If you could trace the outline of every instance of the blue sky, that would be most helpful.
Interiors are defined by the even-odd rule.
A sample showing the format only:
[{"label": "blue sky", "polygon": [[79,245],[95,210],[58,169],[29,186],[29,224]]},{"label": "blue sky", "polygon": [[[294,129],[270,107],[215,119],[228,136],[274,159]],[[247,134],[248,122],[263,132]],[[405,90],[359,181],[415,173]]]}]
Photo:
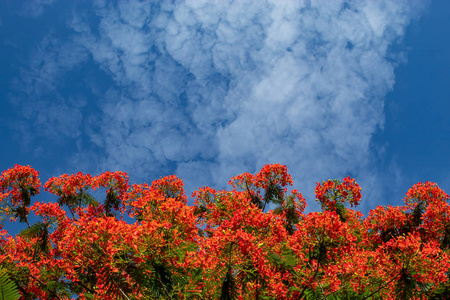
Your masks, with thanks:
[{"label": "blue sky", "polygon": [[295,185],[306,197],[312,211],[315,207],[313,192],[316,181],[352,175],[363,188],[363,213],[379,205],[400,205],[407,189],[419,181],[433,180],[446,190],[450,191],[450,87],[450,21],[447,15],[450,5],[448,1],[252,1],[59,1],[55,0],[19,1],[0,1],[0,105],[1,171],[17,164],[30,165],[40,171],[42,180],[65,173],[86,172],[96,174],[108,170],[127,171],[134,182],[149,182],[162,176],[176,174],[184,180],[189,192],[204,184],[223,189],[230,177],[245,172],[256,172],[266,163],[286,164],[295,181]]}]

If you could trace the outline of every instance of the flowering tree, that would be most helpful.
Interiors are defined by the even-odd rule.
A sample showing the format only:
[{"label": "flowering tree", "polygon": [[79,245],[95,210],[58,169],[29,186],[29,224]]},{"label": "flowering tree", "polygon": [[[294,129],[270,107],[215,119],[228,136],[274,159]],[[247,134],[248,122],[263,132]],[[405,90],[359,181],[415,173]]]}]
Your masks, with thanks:
[{"label": "flowering tree", "polygon": [[[40,193],[39,173],[28,166],[16,166],[0,174],[0,213],[2,220],[23,222],[28,227],[13,237],[4,230],[0,232],[0,299],[299,299],[447,299],[450,295],[449,269],[450,227],[449,196],[434,183],[418,183],[407,192],[404,206],[374,208],[366,218],[353,208],[361,202],[361,189],[354,179],[330,180],[316,184],[316,199],[321,205],[322,211],[305,214],[306,201],[298,190],[288,188],[294,184],[285,166],[274,164],[265,166],[256,174],[247,173],[231,178],[229,190],[216,190],[204,186],[193,193],[193,205],[189,205],[182,180],[174,176],[164,177],[150,184],[129,184],[127,174],[122,172],[106,172],[96,176],[80,173],[50,178],[44,185],[44,190],[55,196],[55,202],[33,202],[32,197]],[[93,199],[92,192],[99,189],[105,190],[104,200]],[[40,220],[30,225],[30,214],[37,216]]]}]

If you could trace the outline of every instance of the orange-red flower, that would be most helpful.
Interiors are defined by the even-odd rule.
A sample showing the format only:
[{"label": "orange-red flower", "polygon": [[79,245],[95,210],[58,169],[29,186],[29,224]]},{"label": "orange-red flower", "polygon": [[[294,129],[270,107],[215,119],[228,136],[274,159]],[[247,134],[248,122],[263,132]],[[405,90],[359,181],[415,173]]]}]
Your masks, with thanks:
[{"label": "orange-red flower", "polygon": [[[449,196],[434,183],[417,183],[406,193],[405,206],[377,206],[365,219],[360,212],[345,207],[358,205],[361,199],[361,189],[354,179],[347,177],[342,180],[328,180],[316,185],[316,197],[324,211],[305,214],[306,201],[298,190],[286,190],[294,184],[285,166],[274,164],[265,166],[256,174],[246,173],[230,178],[231,190],[218,190],[208,187],[200,188],[192,194],[193,200],[191,205],[185,194],[182,180],[175,176],[164,177],[149,184],[128,184],[128,174],[121,172],[105,172],[97,176],[80,173],[51,178],[45,185],[45,190],[58,197],[58,202],[30,202],[30,197],[39,193],[40,184],[37,172],[30,167],[16,166],[0,175],[0,214],[26,217],[30,212],[40,219],[16,236],[9,236],[5,230],[0,231],[0,266],[19,288],[23,298],[56,299],[89,299],[148,298],[197,299],[220,299],[228,296],[238,299],[301,299],[309,297],[362,298],[393,299],[397,297],[408,297],[412,299],[441,298],[449,287],[450,252],[450,213]],[[88,191],[106,188],[106,200],[102,203],[88,198]],[[64,209],[66,204],[73,215],[70,219]]]}]

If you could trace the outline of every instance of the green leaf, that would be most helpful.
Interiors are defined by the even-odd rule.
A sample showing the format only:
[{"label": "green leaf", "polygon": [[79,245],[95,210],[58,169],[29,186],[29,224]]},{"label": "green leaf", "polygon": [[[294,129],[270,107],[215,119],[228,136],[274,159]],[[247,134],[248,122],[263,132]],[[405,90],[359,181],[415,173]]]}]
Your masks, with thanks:
[{"label": "green leaf", "polygon": [[31,238],[39,237],[40,238],[38,241],[37,245],[40,250],[40,251],[45,252],[44,253],[48,251],[48,238],[49,234],[48,229],[48,225],[47,223],[39,222],[34,223],[31,227],[23,229],[24,230],[20,231],[19,236],[21,236]]},{"label": "green leaf", "polygon": [[107,193],[106,198],[104,203],[106,214],[109,216],[113,216],[112,209],[117,210],[119,207],[120,203],[120,199],[119,199],[114,191],[109,191],[111,192]]},{"label": "green leaf", "polygon": [[15,283],[8,277],[7,272],[6,270],[1,269],[0,272],[0,300],[15,300],[20,298],[20,293],[19,295],[18,289]]},{"label": "green leaf", "polygon": [[416,280],[411,276],[410,272],[407,268],[403,268],[401,272],[401,275],[397,283],[395,291],[396,295],[396,299],[400,299],[404,300],[411,299],[413,295],[414,291],[416,287]]},{"label": "green leaf", "polygon": [[255,291],[257,299],[259,299],[258,296],[261,290],[263,290],[267,287],[266,282],[260,274],[252,262],[250,257],[248,260],[239,265],[237,273],[235,279],[238,286],[241,287],[244,292],[247,291],[247,283],[252,282],[256,282],[262,286],[259,289]]},{"label": "green leaf", "polygon": [[37,222],[28,228],[26,228],[20,231],[19,236],[33,238],[41,235],[44,228],[48,225],[42,222]]},{"label": "green leaf", "polygon": [[21,223],[26,223],[28,219],[27,220],[28,212],[25,206],[20,206],[14,209],[13,208],[14,215],[17,219],[18,216],[20,224]]},{"label": "green leaf", "polygon": [[275,265],[275,266],[285,268],[283,269],[288,269],[293,267],[297,265],[297,257],[295,253],[290,249],[284,249],[280,256],[278,253],[270,252],[268,253],[268,257],[269,261]]},{"label": "green leaf", "polygon": [[79,206],[87,205],[98,206],[99,203],[95,199],[93,196],[86,192],[87,188],[83,188],[78,194],[74,195],[67,196],[63,195],[58,199],[58,203],[61,205],[66,205],[70,208],[81,207]]},{"label": "green leaf", "polygon": [[81,192],[78,197],[81,205],[85,205],[89,206],[90,205],[95,206],[95,207],[99,205],[98,201],[96,201],[94,197],[90,194],[86,192]]},{"label": "green leaf", "polygon": [[323,299],[323,296],[321,292],[313,290],[314,289],[308,289],[306,290],[305,290],[303,294],[304,294],[304,299],[310,300]]},{"label": "green leaf", "polygon": [[276,184],[270,184],[265,192],[264,198],[264,202],[267,203],[272,202],[278,204],[282,204],[284,199],[283,200],[282,194],[283,196],[283,189],[280,185]]},{"label": "green leaf", "polygon": [[256,195],[250,194],[252,203],[254,204],[261,209],[263,209],[264,205],[264,202]]}]

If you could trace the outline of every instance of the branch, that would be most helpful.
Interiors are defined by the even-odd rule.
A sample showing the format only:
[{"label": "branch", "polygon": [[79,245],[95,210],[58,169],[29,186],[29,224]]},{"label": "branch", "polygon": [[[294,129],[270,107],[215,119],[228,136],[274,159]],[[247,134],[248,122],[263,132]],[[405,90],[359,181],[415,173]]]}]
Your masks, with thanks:
[{"label": "branch", "polygon": [[[302,296],[306,290],[308,286],[306,284],[305,286],[301,292],[297,299],[301,299]],[[317,262],[317,267],[315,272],[312,278],[315,278],[319,270],[319,268],[320,264],[318,263]]]},{"label": "branch", "polygon": [[376,290],[374,292],[363,298],[361,299],[364,300],[365,300],[371,297],[377,293],[382,289],[388,285],[392,282],[400,275],[402,274],[400,273],[398,274],[389,281],[387,282],[383,285],[382,285]]},{"label": "branch", "polygon": [[[31,274],[29,274],[31,278],[32,277],[35,280],[41,285],[44,287],[47,285],[42,282],[42,281]],[[61,300],[61,299],[54,291],[50,290],[48,291],[58,299]]]},{"label": "branch", "polygon": [[123,294],[126,299],[130,300],[128,296],[127,298],[127,296],[121,288],[119,287],[120,292]]}]

